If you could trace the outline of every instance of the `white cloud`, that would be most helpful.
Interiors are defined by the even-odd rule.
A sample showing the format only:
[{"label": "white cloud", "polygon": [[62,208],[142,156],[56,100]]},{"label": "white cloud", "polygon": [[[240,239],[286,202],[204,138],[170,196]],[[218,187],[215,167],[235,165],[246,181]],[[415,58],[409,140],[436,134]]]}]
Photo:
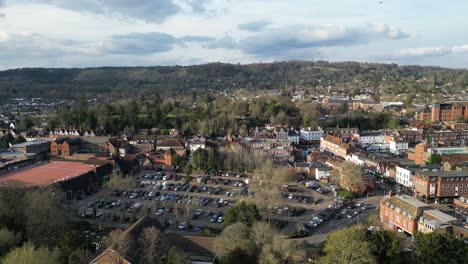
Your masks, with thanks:
[{"label": "white cloud", "polygon": [[468,45],[461,45],[463,46],[441,47],[429,47],[407,48],[397,50],[390,54],[382,56],[391,59],[400,59],[415,58],[434,57],[443,56],[451,54],[455,54],[468,53]]}]

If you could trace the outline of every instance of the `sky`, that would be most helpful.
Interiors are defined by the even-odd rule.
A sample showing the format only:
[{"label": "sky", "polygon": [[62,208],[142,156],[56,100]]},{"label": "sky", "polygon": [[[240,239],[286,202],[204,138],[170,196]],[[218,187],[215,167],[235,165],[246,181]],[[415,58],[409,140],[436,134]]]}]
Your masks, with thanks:
[{"label": "sky", "polygon": [[316,60],[372,62],[427,65],[457,68],[468,68],[468,41],[466,12],[468,5],[466,0],[241,0],[0,0],[0,69],[31,67],[75,67],[122,66],[188,65],[212,62],[243,63],[266,62],[288,60]]}]

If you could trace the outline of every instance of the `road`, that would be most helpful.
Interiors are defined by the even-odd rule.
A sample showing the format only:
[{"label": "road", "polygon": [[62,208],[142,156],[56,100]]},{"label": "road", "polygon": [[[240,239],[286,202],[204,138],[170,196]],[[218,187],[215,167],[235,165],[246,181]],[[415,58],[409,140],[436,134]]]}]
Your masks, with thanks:
[{"label": "road", "polygon": [[298,239],[297,240],[303,241],[307,241],[308,243],[315,244],[322,242],[327,238],[328,234],[336,230],[342,229],[357,224],[366,224],[370,215],[374,213],[378,213],[378,209],[379,202],[382,198],[382,196],[372,196],[372,197],[357,199],[357,203],[364,203],[374,205],[373,209],[364,210],[359,214],[353,218],[349,219],[344,215],[342,219],[331,219],[322,225],[310,236]]}]

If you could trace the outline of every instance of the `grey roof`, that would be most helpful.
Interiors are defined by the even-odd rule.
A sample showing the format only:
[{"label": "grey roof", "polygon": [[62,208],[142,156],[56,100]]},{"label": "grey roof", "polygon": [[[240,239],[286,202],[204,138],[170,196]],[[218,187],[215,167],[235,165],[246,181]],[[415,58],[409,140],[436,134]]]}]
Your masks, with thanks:
[{"label": "grey roof", "polygon": [[429,215],[439,220],[444,223],[453,222],[451,221],[456,221],[457,219],[437,209],[433,209],[431,210],[425,210],[424,213]]}]

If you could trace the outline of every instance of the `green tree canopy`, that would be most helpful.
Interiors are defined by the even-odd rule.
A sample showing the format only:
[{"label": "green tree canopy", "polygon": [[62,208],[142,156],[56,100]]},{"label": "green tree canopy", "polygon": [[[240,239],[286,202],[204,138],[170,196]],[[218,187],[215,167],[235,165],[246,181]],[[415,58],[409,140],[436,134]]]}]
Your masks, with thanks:
[{"label": "green tree canopy", "polygon": [[260,219],[260,215],[256,205],[252,203],[246,203],[245,201],[241,201],[241,202],[230,208],[226,211],[224,225],[228,226],[239,222],[247,225],[248,226],[252,226],[252,224]]}]

